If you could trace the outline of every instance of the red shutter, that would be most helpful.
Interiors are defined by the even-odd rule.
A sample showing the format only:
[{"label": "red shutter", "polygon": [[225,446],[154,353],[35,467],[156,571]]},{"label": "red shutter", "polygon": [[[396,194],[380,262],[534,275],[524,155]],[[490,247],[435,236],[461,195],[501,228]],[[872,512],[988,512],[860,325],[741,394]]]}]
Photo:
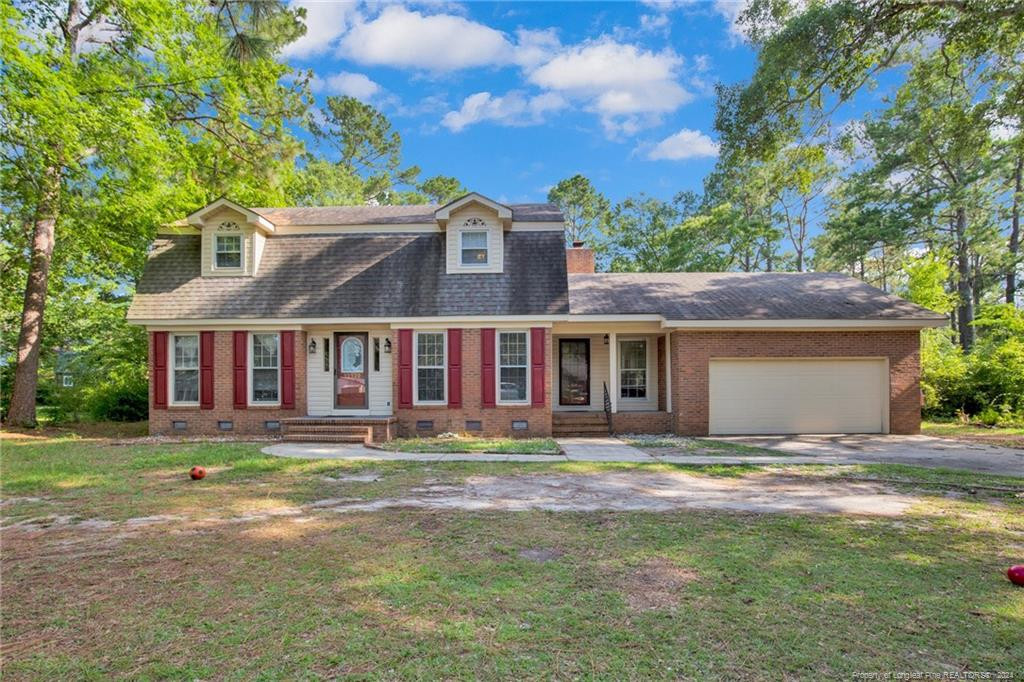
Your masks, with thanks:
[{"label": "red shutter", "polygon": [[294,409],[295,405],[295,345],[294,341],[295,331],[281,331],[280,336],[281,374],[281,408],[286,409]]},{"label": "red shutter", "polygon": [[413,347],[413,334],[411,329],[398,329],[399,379],[399,408],[411,408],[413,404],[413,384],[412,369]]},{"label": "red shutter", "polygon": [[535,327],[530,330],[531,345],[530,349],[531,365],[531,384],[532,398],[531,402],[533,406],[543,406],[545,402],[545,329]]},{"label": "red shutter", "polygon": [[462,350],[461,346],[462,334],[462,329],[448,329],[448,408],[460,408],[462,404]]},{"label": "red shutter", "polygon": [[166,409],[168,384],[167,366],[168,332],[152,332],[152,343],[153,370],[152,374],[153,392],[153,408],[158,409]]},{"label": "red shutter", "polygon": [[233,336],[233,404],[235,409],[246,409],[248,400],[247,391],[247,331],[234,331]]},{"label": "red shutter", "polygon": [[494,407],[496,398],[495,383],[495,330],[491,328],[480,329],[482,366],[481,369],[481,381],[482,407]]},{"label": "red shutter", "polygon": [[200,336],[200,408],[208,410],[214,408],[214,331],[201,331]]}]

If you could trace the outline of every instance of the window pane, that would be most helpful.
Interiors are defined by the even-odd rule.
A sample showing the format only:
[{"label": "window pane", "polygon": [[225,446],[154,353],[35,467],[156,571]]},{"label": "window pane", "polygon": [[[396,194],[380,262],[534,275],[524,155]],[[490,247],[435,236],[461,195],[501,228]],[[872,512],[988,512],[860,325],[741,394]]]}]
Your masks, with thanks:
[{"label": "window pane", "polygon": [[646,341],[642,340],[634,340],[632,341],[624,341],[620,343],[621,355],[621,367],[624,369],[646,369]]},{"label": "window pane", "polygon": [[500,365],[506,365],[525,366],[527,362],[526,332],[514,332],[512,333],[502,333],[500,336]]},{"label": "window pane", "polygon": [[176,369],[174,372],[174,402],[184,403],[185,402],[198,402],[199,398],[199,371],[194,369],[186,370],[180,370]]},{"label": "window pane", "polygon": [[253,367],[266,369],[277,368],[278,364],[278,335],[274,333],[269,334],[252,334],[253,352]]},{"label": "window pane", "polygon": [[237,235],[232,235],[228,236],[216,236],[216,267],[241,267],[241,236]]},{"label": "window pane", "polygon": [[177,369],[197,369],[199,366],[199,339],[197,335],[174,336],[174,367]]},{"label": "window pane", "polygon": [[439,402],[444,400],[444,374],[445,372],[443,368],[421,368],[417,369],[417,401],[437,401]]},{"label": "window pane", "polygon": [[487,235],[485,231],[461,232],[461,261],[463,265],[486,265],[488,260]]},{"label": "window pane", "polygon": [[420,367],[444,367],[444,337],[443,333],[421,333],[417,335],[417,365]]},{"label": "window pane", "polygon": [[276,402],[278,399],[278,373],[276,369],[254,369],[252,373],[253,383],[253,402]]},{"label": "window pane", "polygon": [[521,401],[526,400],[527,384],[527,369],[524,367],[502,367],[500,371],[500,396],[502,401]]}]

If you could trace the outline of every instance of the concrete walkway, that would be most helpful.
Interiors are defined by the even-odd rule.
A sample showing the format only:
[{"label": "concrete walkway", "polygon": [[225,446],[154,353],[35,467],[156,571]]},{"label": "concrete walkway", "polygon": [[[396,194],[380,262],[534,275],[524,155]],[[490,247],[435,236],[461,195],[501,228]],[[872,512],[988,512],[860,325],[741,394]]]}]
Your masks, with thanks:
[{"label": "concrete walkway", "polygon": [[474,453],[427,453],[395,452],[350,444],[279,443],[263,448],[262,453],[276,456],[309,459],[445,462],[473,461],[478,462],[565,462],[569,461],[598,462],[666,463],[703,465],[712,464],[789,464],[846,463],[844,458],[826,457],[770,456],[651,455],[616,438],[573,438],[555,439],[564,452],[558,455]]}]

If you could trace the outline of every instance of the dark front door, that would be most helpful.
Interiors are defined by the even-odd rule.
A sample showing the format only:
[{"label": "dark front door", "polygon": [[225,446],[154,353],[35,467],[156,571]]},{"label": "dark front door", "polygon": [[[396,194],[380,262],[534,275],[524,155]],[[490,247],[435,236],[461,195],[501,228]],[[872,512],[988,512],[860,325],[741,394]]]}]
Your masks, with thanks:
[{"label": "dark front door", "polygon": [[367,345],[368,335],[364,333],[335,333],[335,407],[341,409],[366,409],[368,405],[367,398],[368,379],[367,370]]},{"label": "dark front door", "polygon": [[586,406],[590,404],[590,350],[589,339],[559,339],[559,404],[565,406]]}]

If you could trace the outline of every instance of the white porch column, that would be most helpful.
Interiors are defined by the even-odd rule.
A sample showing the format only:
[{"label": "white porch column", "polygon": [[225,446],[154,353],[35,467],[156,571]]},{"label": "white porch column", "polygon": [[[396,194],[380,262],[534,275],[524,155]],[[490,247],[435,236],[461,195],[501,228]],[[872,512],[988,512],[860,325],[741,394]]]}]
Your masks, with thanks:
[{"label": "white porch column", "polygon": [[618,383],[619,384],[617,336],[615,332],[609,332],[609,356],[610,372],[609,376],[610,380],[610,387],[611,409],[612,413],[617,413],[617,407],[619,391]]},{"label": "white porch column", "polygon": [[664,336],[665,340],[664,346],[665,350],[665,394],[666,398],[665,402],[666,412],[672,412],[672,390],[673,386],[672,379],[672,369],[671,360],[672,356],[671,347],[671,332],[666,332]]}]

